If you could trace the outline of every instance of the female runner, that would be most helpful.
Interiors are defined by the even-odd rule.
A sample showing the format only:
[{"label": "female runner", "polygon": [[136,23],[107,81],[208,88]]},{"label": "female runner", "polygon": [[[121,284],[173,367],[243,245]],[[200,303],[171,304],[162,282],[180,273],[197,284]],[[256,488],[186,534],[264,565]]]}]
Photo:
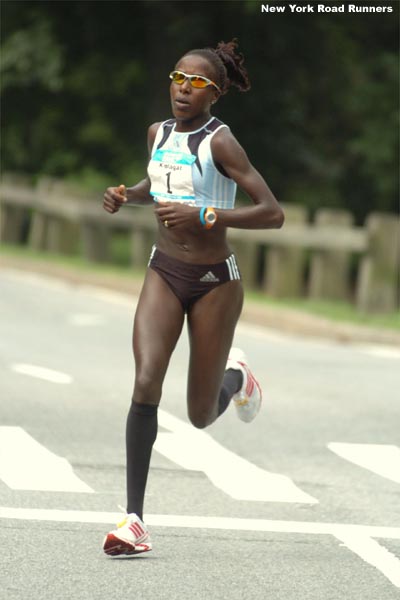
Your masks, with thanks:
[{"label": "female runner", "polygon": [[[232,85],[245,92],[250,86],[242,55],[238,53],[236,39],[228,43],[221,42],[216,49],[198,49],[189,51],[178,62],[170,75],[170,91],[173,119],[151,125],[148,131],[149,164],[147,177],[131,188],[109,187],[104,194],[104,210],[115,214],[126,202],[138,205],[153,204],[158,226],[157,241],[152,250],[134,321],[133,346],[135,365],[135,384],[126,429],[127,473],[127,516],[117,528],[106,535],[103,546],[105,553],[112,556],[138,554],[152,549],[149,533],[143,521],[143,502],[152,449],[157,433],[157,411],[169,360],[181,333],[186,314],[190,345],[190,354],[187,393],[188,417],[195,427],[204,428],[220,416],[233,400],[240,418],[249,423],[259,411],[262,393],[242,351],[231,347],[236,325],[242,309],[243,292],[240,274],[235,258],[228,245],[226,235],[228,227],[251,229],[282,227],[284,219],[283,212],[263,178],[256,170],[227,126],[211,115],[211,108]],[[248,206],[234,208],[237,184],[253,202]]]}]

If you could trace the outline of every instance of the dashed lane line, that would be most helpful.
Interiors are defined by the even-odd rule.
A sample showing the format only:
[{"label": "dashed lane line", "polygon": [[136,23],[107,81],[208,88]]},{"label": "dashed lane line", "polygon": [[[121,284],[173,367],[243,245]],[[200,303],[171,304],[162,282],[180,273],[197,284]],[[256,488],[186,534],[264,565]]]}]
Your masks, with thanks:
[{"label": "dashed lane line", "polygon": [[68,324],[78,327],[94,327],[104,325],[106,321],[104,316],[96,314],[88,313],[73,313],[68,318]]},{"label": "dashed lane line", "polygon": [[11,370],[18,373],[43,380],[53,383],[62,384],[68,384],[72,383],[73,379],[69,374],[54,370],[44,367],[36,365],[31,364],[19,363],[15,363],[10,365]]}]

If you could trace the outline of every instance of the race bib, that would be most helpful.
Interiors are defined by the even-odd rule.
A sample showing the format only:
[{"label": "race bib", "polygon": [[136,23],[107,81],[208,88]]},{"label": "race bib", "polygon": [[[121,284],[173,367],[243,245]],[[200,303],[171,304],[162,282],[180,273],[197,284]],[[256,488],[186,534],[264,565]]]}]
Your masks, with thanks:
[{"label": "race bib", "polygon": [[154,198],[155,201],[169,201],[187,203],[193,203],[195,197],[192,174],[192,164],[196,161],[196,156],[185,152],[170,150],[157,149],[150,161],[148,167],[148,173],[151,183],[150,193]]}]

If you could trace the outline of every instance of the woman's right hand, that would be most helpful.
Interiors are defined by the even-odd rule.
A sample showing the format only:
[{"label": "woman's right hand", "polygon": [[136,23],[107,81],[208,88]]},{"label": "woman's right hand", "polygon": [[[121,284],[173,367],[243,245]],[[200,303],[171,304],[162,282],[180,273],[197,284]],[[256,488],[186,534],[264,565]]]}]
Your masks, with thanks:
[{"label": "woman's right hand", "polygon": [[118,212],[121,206],[127,202],[126,189],[125,185],[121,184],[120,186],[116,187],[108,187],[104,195],[103,204],[103,208],[108,212],[112,214]]}]

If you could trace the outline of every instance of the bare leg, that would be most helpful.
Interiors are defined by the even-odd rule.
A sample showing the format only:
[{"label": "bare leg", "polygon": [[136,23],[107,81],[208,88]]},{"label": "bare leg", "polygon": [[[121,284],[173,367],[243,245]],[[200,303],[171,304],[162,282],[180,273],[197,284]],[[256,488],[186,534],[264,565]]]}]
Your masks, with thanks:
[{"label": "bare leg", "polygon": [[188,413],[191,421],[197,428],[202,428],[212,423],[219,416],[218,401],[223,380],[228,356],[232,343],[237,322],[241,312],[243,301],[243,289],[240,281],[230,281],[214,289],[204,296],[193,305],[188,314],[188,322],[191,348],[188,381]]},{"label": "bare leg", "polygon": [[133,402],[158,405],[161,397],[162,385],[170,358],[181,333],[184,320],[184,313],[181,303],[163,279],[153,269],[148,269],[136,312],[134,324],[133,341],[133,349],[136,369]]},{"label": "bare leg", "polygon": [[135,513],[142,519],[144,496],[152,449],[157,433],[157,408],[161,398],[162,386],[170,358],[182,330],[184,318],[184,312],[180,302],[159,275],[151,269],[148,270],[136,311],[133,338],[133,347],[136,369],[133,397],[127,420],[126,432],[128,513]]}]

